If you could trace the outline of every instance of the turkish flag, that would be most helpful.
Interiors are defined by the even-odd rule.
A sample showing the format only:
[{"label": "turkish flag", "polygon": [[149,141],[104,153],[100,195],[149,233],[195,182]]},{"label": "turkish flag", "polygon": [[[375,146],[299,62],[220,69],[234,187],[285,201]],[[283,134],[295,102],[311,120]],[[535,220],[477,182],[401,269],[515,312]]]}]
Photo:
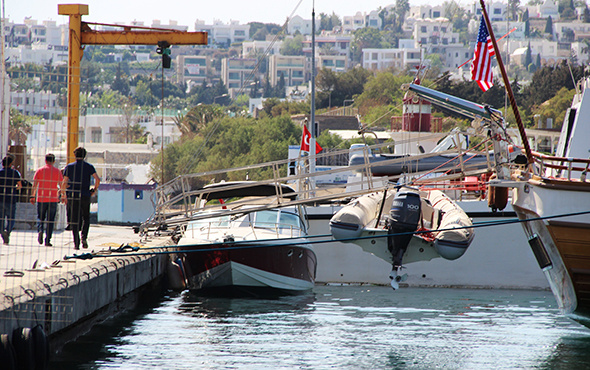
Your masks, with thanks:
[{"label": "turkish flag", "polygon": [[[303,133],[302,140],[300,148],[301,151],[309,152],[310,150],[310,146],[311,134],[307,128],[304,124],[303,129]],[[316,142],[316,154],[322,151],[324,149]]]}]

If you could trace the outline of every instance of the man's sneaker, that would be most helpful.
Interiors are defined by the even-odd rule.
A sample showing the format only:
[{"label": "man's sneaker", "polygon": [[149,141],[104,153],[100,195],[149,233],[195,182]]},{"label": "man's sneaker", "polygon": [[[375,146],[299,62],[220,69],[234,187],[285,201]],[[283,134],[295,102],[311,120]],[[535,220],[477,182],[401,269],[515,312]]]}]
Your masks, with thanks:
[{"label": "man's sneaker", "polygon": [[88,244],[86,240],[82,240],[82,247],[86,249],[88,248]]},{"label": "man's sneaker", "polygon": [[0,234],[3,240],[4,244],[9,244],[9,234],[7,232],[3,231],[1,232],[0,233]]},{"label": "man's sneaker", "polygon": [[41,244],[39,245],[43,244],[43,235],[44,234],[40,233],[38,235],[38,244]]},{"label": "man's sneaker", "polygon": [[53,246],[50,242],[46,241],[45,244],[46,247],[52,247]]}]

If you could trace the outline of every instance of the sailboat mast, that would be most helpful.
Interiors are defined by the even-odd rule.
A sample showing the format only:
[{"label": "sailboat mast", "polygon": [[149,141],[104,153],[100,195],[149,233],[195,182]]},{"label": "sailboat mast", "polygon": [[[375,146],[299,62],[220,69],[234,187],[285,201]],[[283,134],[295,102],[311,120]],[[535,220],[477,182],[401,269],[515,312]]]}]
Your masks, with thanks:
[{"label": "sailboat mast", "polygon": [[482,11],[494,49],[498,66],[501,72],[506,91],[508,95],[515,118],[523,144],[529,165],[533,164],[533,158],[531,149],[528,141],[523,123],[514,96],[502,59],[493,31],[491,23],[489,19],[485,5],[484,0],[480,0]]},{"label": "sailboat mast", "polygon": [[311,90],[310,119],[308,123],[309,127],[308,128],[311,135],[309,150],[309,169],[310,173],[315,173],[316,152],[315,113],[315,76],[316,72],[315,63],[315,2],[313,2],[312,9],[312,19],[311,42],[312,46],[311,69]]}]

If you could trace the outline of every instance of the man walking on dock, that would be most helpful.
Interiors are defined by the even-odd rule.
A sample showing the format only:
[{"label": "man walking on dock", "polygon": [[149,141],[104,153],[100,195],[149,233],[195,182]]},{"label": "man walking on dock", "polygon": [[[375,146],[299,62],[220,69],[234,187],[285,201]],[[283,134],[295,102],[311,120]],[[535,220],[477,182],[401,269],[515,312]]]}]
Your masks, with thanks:
[{"label": "man walking on dock", "polygon": [[[67,165],[64,171],[64,186],[67,190],[67,204],[70,217],[69,221],[73,234],[75,250],[80,248],[80,237],[83,248],[88,248],[87,240],[90,222],[90,205],[91,197],[97,193],[100,183],[100,179],[97,174],[94,166],[85,161],[86,151],[83,147],[79,147],[74,150],[76,161]],[[95,181],[93,191],[90,190],[91,180],[92,176]]]},{"label": "man walking on dock", "polygon": [[20,190],[22,186],[21,177],[19,172],[11,167],[14,158],[8,154],[2,161],[2,170],[0,170],[0,234],[5,244],[9,244],[9,237],[15,223],[16,211],[16,203],[18,199]]},{"label": "man walking on dock", "polygon": [[[59,202],[59,192],[63,185],[63,176],[60,170],[54,167],[55,156],[50,153],[45,156],[46,165],[35,171],[33,187],[30,201],[32,205],[37,201],[38,231],[38,243],[43,245],[44,225],[48,225],[45,229],[45,246],[52,246],[51,241],[54,228],[58,202]],[[65,202],[65,193],[63,202]]]}]

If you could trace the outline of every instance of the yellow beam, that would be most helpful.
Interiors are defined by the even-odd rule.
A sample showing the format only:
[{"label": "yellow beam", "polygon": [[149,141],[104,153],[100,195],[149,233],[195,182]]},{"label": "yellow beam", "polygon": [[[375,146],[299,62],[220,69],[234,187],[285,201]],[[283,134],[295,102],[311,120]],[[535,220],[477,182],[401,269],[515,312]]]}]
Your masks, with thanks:
[{"label": "yellow beam", "polygon": [[91,31],[86,30],[82,32],[81,38],[82,44],[99,45],[155,45],[160,41],[166,41],[171,45],[207,45],[207,32],[188,32],[180,31],[176,32],[158,31]]},{"label": "yellow beam", "polygon": [[161,31],[133,31],[129,30],[117,31],[94,31],[85,23],[81,21],[81,15],[89,15],[89,6],[84,4],[58,4],[58,15],[69,15],[69,54],[67,110],[68,114],[67,139],[67,163],[75,161],[73,150],[78,146],[79,134],[79,104],[80,82],[80,66],[83,53],[82,45],[90,44],[101,45],[121,45],[125,44],[134,45],[156,45],[161,41],[165,41],[172,45],[207,45],[207,32]]},{"label": "yellow beam", "polygon": [[73,152],[78,145],[79,127],[79,104],[80,82],[80,65],[83,52],[81,46],[80,33],[82,24],[81,19],[81,15],[88,15],[88,5],[78,4],[60,4],[58,7],[58,15],[69,15],[69,54],[67,110],[68,114],[67,121],[67,163],[73,162],[75,159]]}]

